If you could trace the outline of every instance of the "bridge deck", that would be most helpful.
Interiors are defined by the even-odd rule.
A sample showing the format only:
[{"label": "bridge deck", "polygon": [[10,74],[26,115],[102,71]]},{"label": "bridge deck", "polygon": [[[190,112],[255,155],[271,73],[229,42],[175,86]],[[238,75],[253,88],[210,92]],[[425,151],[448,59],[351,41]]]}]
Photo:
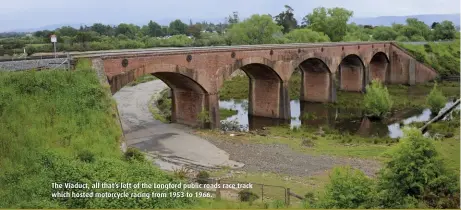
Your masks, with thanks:
[{"label": "bridge deck", "polygon": [[186,47],[164,48],[131,49],[119,50],[96,51],[78,52],[74,52],[69,54],[75,58],[107,57],[111,56],[124,55],[154,54],[160,53],[165,54],[174,53],[197,52],[214,52],[234,50],[246,50],[250,49],[254,50],[261,49],[276,49],[299,48],[304,48],[317,47],[326,46],[324,47],[333,46],[362,45],[377,44],[389,44],[395,42],[389,41],[384,41],[380,42],[333,42],[311,43],[303,43],[281,44],[248,45],[217,46],[207,47]]}]

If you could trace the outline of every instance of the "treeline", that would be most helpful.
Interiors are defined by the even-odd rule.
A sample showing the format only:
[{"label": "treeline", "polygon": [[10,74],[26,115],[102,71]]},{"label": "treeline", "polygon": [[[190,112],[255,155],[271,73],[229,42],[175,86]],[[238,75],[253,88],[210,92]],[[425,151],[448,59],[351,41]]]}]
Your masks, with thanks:
[{"label": "treeline", "polygon": [[53,52],[53,47],[50,41],[50,34],[56,34],[58,38],[57,50],[62,51],[77,51],[166,47],[206,46],[252,44],[328,42],[347,41],[369,41],[378,40],[387,41],[391,40],[402,41],[426,41],[451,40],[460,37],[452,21],[435,22],[430,26],[415,18],[408,18],[405,24],[394,24],[390,26],[377,26],[348,24],[349,19],[353,16],[353,12],[342,8],[316,8],[299,22],[294,16],[294,10],[286,4],[285,10],[275,16],[267,15],[254,15],[241,21],[237,11],[227,18],[225,22],[216,24],[207,22],[193,23],[192,20],[187,24],[178,19],[173,21],[167,26],[163,26],[153,21],[143,26],[124,23],[114,26],[96,23],[91,26],[82,26],[78,29],[67,26],[59,28],[53,31],[37,31],[30,36],[12,37],[0,39],[0,56],[5,54],[10,55],[17,53],[23,53],[25,48],[28,55],[38,52]]}]

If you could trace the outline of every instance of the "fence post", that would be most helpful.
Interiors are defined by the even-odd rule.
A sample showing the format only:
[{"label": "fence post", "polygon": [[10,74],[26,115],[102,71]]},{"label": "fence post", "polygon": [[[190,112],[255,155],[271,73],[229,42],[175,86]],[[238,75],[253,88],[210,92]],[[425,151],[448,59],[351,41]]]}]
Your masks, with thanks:
[{"label": "fence post", "polygon": [[216,194],[215,192],[216,196],[215,199],[218,200],[222,199],[221,198],[221,189],[220,191],[221,187],[221,181],[218,179],[216,182],[217,186],[218,185],[216,189]]},{"label": "fence post", "polygon": [[261,197],[263,203],[264,201],[264,184],[262,184],[261,187]]},{"label": "fence post", "polygon": [[286,205],[289,206],[290,204],[290,188],[286,188]]}]

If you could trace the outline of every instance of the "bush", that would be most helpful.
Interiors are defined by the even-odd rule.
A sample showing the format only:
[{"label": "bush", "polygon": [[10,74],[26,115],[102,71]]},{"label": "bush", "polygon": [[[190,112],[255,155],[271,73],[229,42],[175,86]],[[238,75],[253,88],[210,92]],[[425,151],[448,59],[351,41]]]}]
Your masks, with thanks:
[{"label": "bush", "polygon": [[374,199],[373,181],[365,175],[362,171],[348,167],[337,167],[339,168],[334,168],[330,176],[330,183],[327,184],[325,188],[325,195],[323,199],[320,203],[321,208],[368,208],[373,206],[372,203]]},{"label": "bush", "polygon": [[207,184],[208,182],[209,177],[210,177],[209,173],[206,171],[201,171],[196,175],[196,179],[197,183],[202,184]]},{"label": "bush", "polygon": [[250,202],[250,203],[258,199],[259,197],[258,195],[252,192],[248,189],[245,189],[243,190],[238,193],[239,199],[242,202]]},{"label": "bush", "polygon": [[447,101],[446,97],[443,95],[442,91],[437,89],[437,85],[435,82],[434,86],[428,96],[426,100],[427,104],[433,113],[438,113],[445,105],[445,104]]},{"label": "bush", "polygon": [[378,80],[373,80],[371,84],[366,87],[366,93],[364,99],[365,111],[370,115],[376,117],[381,117],[391,110],[393,103],[391,99],[388,91],[386,87]]},{"label": "bush", "polygon": [[404,135],[399,144],[391,154],[392,158],[380,172],[379,175],[378,191],[379,206],[383,208],[399,208],[414,207],[421,202],[425,205],[434,208],[459,208],[459,177],[453,174],[445,168],[444,162],[440,159],[432,140],[423,136],[419,129],[413,128],[405,128]]},{"label": "bush", "polygon": [[86,150],[79,152],[78,157],[78,159],[82,161],[82,162],[86,162],[89,163],[93,162],[95,158],[94,159],[94,154],[91,152],[87,150]]},{"label": "bush", "polygon": [[142,162],[146,159],[145,158],[144,154],[137,149],[135,148],[131,148],[131,147],[127,149],[124,156],[126,160],[134,160]]}]

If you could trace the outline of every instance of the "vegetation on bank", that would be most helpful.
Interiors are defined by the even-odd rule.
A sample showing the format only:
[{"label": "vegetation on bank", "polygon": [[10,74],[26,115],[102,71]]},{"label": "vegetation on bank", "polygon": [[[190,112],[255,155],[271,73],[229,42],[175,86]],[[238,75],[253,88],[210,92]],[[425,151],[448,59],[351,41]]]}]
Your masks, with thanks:
[{"label": "vegetation on bank", "polygon": [[433,43],[429,43],[422,45],[418,45],[404,44],[400,43],[400,47],[401,46],[414,55],[417,60],[430,66],[436,70],[441,77],[452,76],[459,76],[460,72],[460,40],[459,38],[451,42]]},{"label": "vegetation on bank", "polygon": [[392,108],[393,102],[391,99],[387,89],[379,80],[373,80],[371,84],[367,85],[366,89],[366,93],[364,97],[364,101],[365,111],[370,115],[374,117],[381,117],[387,114]]},{"label": "vegetation on bank", "polygon": [[434,86],[427,97],[427,104],[433,113],[437,113],[444,107],[447,101],[446,97],[445,97],[441,91],[437,89],[437,83],[435,83]]},{"label": "vegetation on bank", "polygon": [[[197,204],[197,200],[193,198],[158,198],[144,199],[122,198],[52,198],[51,193],[66,191],[65,189],[52,189],[51,183],[93,183],[97,182],[160,183],[179,182],[143,159],[139,152],[131,150],[124,155],[120,150],[121,131],[116,118],[115,104],[108,93],[108,88],[101,86],[94,72],[84,65],[79,65],[76,71],[36,71],[5,73],[0,73],[0,169],[0,195],[1,199],[0,208],[183,208]],[[122,192],[131,190],[117,189],[75,189],[74,192]],[[160,192],[168,192],[173,190],[152,190]],[[139,189],[131,192],[143,191]]]}]

